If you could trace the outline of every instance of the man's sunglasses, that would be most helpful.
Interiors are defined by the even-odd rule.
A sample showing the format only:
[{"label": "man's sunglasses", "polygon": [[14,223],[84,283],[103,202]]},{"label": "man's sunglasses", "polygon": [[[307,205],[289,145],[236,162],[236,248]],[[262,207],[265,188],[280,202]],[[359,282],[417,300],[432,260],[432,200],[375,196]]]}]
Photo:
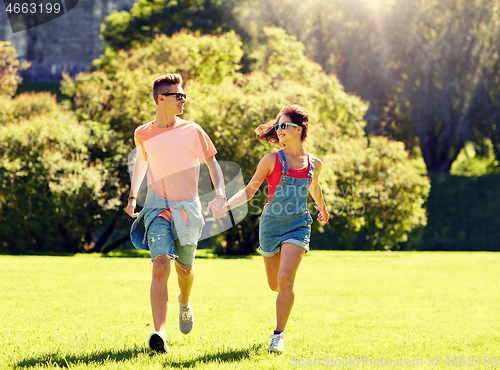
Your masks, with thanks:
[{"label": "man's sunglasses", "polygon": [[184,97],[185,100],[187,100],[187,95],[183,93],[166,93],[162,94],[158,94],[161,95],[166,96],[175,95],[177,101],[181,101]]},{"label": "man's sunglasses", "polygon": [[275,131],[282,130],[286,130],[288,126],[288,125],[296,127],[300,126],[298,125],[293,123],[287,122],[283,122],[281,123],[277,123],[274,125]]}]

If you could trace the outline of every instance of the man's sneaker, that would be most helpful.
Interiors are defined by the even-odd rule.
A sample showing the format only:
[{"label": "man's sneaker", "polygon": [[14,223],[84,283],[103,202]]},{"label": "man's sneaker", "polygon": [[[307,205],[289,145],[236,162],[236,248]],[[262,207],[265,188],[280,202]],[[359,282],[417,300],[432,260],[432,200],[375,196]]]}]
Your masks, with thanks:
[{"label": "man's sneaker", "polygon": [[168,351],[168,347],[166,343],[166,336],[163,332],[159,331],[156,331],[150,335],[149,341],[149,345],[151,349],[152,350],[159,353],[167,353]]},{"label": "man's sneaker", "polygon": [[[179,325],[180,331],[184,334],[188,334],[192,329],[194,321],[192,307],[191,309],[190,301],[188,302],[187,307],[182,307],[180,301],[179,302]],[[180,299],[180,293],[179,295],[179,301]]]},{"label": "man's sneaker", "polygon": [[269,337],[272,338],[270,346],[268,348],[268,352],[273,353],[277,353],[279,354],[283,352],[284,348],[284,333],[282,332],[279,334],[273,334]]}]

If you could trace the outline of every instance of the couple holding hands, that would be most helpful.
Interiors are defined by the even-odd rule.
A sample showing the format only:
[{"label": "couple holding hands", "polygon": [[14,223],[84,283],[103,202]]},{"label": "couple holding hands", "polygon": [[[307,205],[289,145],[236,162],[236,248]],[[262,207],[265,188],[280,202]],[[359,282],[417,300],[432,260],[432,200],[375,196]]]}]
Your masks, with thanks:
[{"label": "couple holding hands", "polygon": [[[282,109],[274,120],[259,126],[255,131],[259,139],[281,144],[282,149],[275,153],[266,154],[260,161],[254,174],[248,185],[228,200],[225,193],[223,174],[215,158],[216,150],[210,138],[198,124],[180,118],[187,99],[182,87],[182,77],[175,73],[156,78],[153,84],[153,97],[157,106],[156,119],[137,128],[134,134],[137,156],[131,178],[130,194],[125,212],[135,219],[131,229],[131,240],[136,248],[150,250],[153,265],[150,298],[155,332],[149,337],[149,347],[156,352],[167,352],[166,322],[168,307],[168,281],[171,269],[170,260],[174,260],[180,291],[179,298],[179,324],[181,332],[186,334],[191,331],[194,321],[190,298],[194,277],[193,266],[198,239],[204,224],[198,192],[199,163],[206,162],[216,193],[216,198],[207,204],[216,219],[225,216],[226,212],[251,200],[265,179],[268,183],[268,201],[261,215],[259,235],[259,250],[263,256],[269,287],[278,293],[276,303],[276,328],[272,336],[268,352],[282,353],[284,348],[284,330],[292,308],[295,296],[294,285],[295,276],[303,256],[309,249],[312,219],[307,207],[307,196],[309,192],[318,206],[318,222],[326,224],[329,218],[319,181],[322,165],[321,160],[308,153],[306,141],[309,125],[309,116],[305,109],[298,105],[291,105]],[[148,185],[145,203],[140,213],[136,212],[136,196],[146,173]]]}]

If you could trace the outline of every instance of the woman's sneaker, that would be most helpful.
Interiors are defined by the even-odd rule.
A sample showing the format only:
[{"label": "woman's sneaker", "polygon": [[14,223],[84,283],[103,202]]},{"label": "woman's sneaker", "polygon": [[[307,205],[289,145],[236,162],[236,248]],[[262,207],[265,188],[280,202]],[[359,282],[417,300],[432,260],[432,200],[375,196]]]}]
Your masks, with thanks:
[{"label": "woman's sneaker", "polygon": [[273,353],[277,353],[279,354],[283,352],[284,348],[284,333],[282,332],[279,334],[273,334],[269,337],[272,339],[271,342],[270,346],[268,348],[268,352]]},{"label": "woman's sneaker", "polygon": [[163,332],[159,331],[156,331],[150,335],[149,341],[149,345],[151,349],[152,350],[159,353],[167,353],[168,351],[168,347],[166,343],[166,336]]},{"label": "woman's sneaker", "polygon": [[[188,302],[187,307],[182,307],[180,301],[179,302],[179,325],[180,331],[184,334],[188,334],[192,329],[194,321],[192,307],[191,309],[190,301]],[[180,298],[180,293],[179,295],[179,300]]]}]

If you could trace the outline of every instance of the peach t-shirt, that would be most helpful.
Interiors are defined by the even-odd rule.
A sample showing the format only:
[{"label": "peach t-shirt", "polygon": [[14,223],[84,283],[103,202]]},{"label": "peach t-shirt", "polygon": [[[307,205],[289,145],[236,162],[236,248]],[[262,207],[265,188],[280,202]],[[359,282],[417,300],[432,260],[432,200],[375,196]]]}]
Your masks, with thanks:
[{"label": "peach t-shirt", "polygon": [[[153,121],[138,127],[135,131],[134,138],[138,153],[148,164],[147,176],[148,180],[148,189],[172,201],[190,200],[197,195],[198,187],[199,168],[200,164],[216,154],[217,152],[212,142],[201,126],[193,122],[179,119],[174,125],[164,128],[156,127]],[[170,222],[171,211],[167,210],[159,214]],[[185,223],[185,212],[182,212]]]}]

